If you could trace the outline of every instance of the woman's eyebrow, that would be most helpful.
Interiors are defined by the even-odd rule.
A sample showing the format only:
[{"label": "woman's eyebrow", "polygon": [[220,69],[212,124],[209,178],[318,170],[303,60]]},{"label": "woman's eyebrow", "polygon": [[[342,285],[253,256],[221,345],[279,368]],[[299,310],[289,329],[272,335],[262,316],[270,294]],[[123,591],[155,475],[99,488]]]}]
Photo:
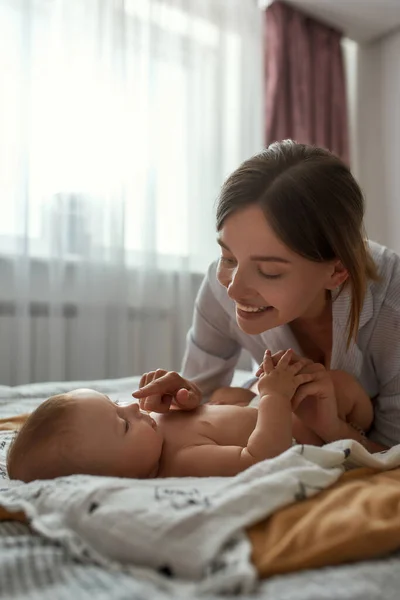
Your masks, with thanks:
[{"label": "woman's eyebrow", "polygon": [[216,239],[218,240],[216,240],[219,245],[225,249],[230,252],[230,250],[228,246],[219,238]]},{"label": "woman's eyebrow", "polygon": [[290,261],[282,257],[274,256],[251,255],[250,258],[251,260],[265,262],[277,262],[285,264],[291,264]]},{"label": "woman's eyebrow", "polygon": [[[252,255],[250,257],[251,260],[265,262],[278,262],[284,264],[291,264],[289,260],[282,257],[274,256]],[[217,238],[217,243],[222,247],[228,251],[231,252],[231,251],[227,245],[219,238]]]}]

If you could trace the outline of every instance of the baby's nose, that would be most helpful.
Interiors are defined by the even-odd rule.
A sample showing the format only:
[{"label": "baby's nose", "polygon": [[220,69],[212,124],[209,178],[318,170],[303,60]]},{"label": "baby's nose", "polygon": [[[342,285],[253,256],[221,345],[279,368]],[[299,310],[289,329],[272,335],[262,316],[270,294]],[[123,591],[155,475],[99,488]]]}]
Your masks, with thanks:
[{"label": "baby's nose", "polygon": [[135,402],[126,406],[127,412],[133,416],[137,416],[140,412],[140,410],[139,403]]}]

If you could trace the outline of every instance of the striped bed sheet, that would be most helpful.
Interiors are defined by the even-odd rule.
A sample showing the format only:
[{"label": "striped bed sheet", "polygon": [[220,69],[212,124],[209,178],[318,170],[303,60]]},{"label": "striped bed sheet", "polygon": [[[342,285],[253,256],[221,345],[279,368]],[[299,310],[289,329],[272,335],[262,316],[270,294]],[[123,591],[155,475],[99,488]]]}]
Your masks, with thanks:
[{"label": "striped bed sheet", "polygon": [[[39,600],[104,599],[172,600],[172,596],[152,583],[138,580],[132,575],[114,571],[89,563],[79,562],[63,547],[32,532],[27,525],[15,522],[1,522],[0,527],[0,598]],[[400,552],[391,556],[351,565],[314,570],[274,577],[259,584],[256,595],[240,595],[240,600],[354,600],[374,600],[379,597],[388,600],[397,600],[400,587]],[[0,419],[31,411],[48,396],[77,387],[92,387],[121,400],[129,399],[131,391],[138,385],[138,377],[114,380],[83,382],[64,382],[37,384],[12,388],[0,386]],[[4,467],[6,451],[13,434],[4,431],[0,436],[0,476],[7,477]],[[234,385],[242,385],[249,377],[249,372],[240,372],[235,375]],[[208,600],[216,600],[216,596],[207,596]]]}]

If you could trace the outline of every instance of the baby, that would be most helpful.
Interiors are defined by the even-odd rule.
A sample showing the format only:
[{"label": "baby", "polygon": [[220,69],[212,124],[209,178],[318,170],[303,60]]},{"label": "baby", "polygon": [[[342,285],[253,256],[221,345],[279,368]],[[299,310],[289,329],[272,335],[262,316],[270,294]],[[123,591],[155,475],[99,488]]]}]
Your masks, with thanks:
[{"label": "baby", "polygon": [[[295,436],[297,443],[322,443],[348,437],[350,422],[359,430],[366,431],[370,427],[373,416],[371,402],[359,384],[346,373],[333,375],[323,369],[323,373],[302,373],[305,363],[302,359],[294,361],[290,351],[285,352],[275,367],[268,350],[264,357],[258,384],[260,400],[258,409],[238,406],[203,405],[191,411],[171,410],[166,414],[149,414],[141,410],[136,402],[125,406],[116,405],[105,395],[89,389],[77,390],[50,398],[34,411],[15,438],[8,454],[8,470],[10,478],[28,481],[78,474],[140,478],[195,476],[233,476],[258,462],[278,455],[290,447]],[[313,384],[315,393],[304,398],[294,395],[299,387]]]}]

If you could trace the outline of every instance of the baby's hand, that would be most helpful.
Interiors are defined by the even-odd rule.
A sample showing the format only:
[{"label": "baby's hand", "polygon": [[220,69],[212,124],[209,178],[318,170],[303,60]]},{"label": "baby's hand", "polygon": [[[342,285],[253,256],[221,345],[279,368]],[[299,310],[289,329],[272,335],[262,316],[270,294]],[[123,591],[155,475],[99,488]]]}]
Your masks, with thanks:
[{"label": "baby's hand", "polygon": [[[297,354],[291,349],[291,356],[290,363],[292,364],[296,362],[301,360],[303,363],[303,367],[314,364],[312,360],[301,356]],[[285,350],[281,350],[271,355],[271,358],[274,366],[276,367],[279,361],[283,356],[286,352]],[[255,374],[256,377],[259,377],[264,371],[263,367],[263,363],[262,361]]]},{"label": "baby's hand", "polygon": [[291,350],[286,351],[280,359],[275,368],[271,357],[271,353],[268,349],[264,355],[263,364],[262,362],[263,372],[259,378],[258,387],[260,398],[264,396],[279,396],[291,401],[294,394],[299,386],[312,380],[313,376],[309,374],[299,374],[305,365],[305,359],[301,359],[297,360],[291,364],[292,354]]}]

